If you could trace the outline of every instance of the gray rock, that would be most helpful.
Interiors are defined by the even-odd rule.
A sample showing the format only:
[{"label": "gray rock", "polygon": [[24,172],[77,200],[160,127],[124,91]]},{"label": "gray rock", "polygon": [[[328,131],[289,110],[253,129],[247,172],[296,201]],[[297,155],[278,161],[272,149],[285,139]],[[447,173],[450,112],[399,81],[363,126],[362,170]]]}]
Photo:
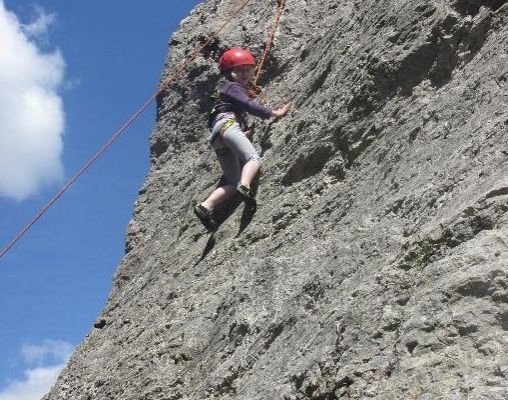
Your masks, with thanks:
[{"label": "gray rock", "polygon": [[[235,45],[246,45],[259,56],[272,22],[275,2],[252,2],[234,24],[218,38],[196,63],[158,98],[157,125],[151,140],[152,169],[139,195],[126,236],[126,254],[117,271],[107,305],[96,321],[108,321],[100,329],[92,328],[45,400],[68,399],[222,399],[261,400],[284,399],[500,399],[508,397],[508,267],[508,135],[508,6],[506,1],[453,0],[373,1],[289,0],[262,81],[273,107],[292,99],[295,110],[281,121],[257,122],[255,146],[262,152],[264,163],[258,191],[259,209],[252,217],[239,202],[231,201],[216,214],[221,227],[212,239],[192,216],[192,204],[203,199],[217,185],[221,170],[206,142],[206,112],[219,77],[216,62],[222,50]],[[168,78],[177,65],[221,23],[234,1],[209,0],[198,6],[173,37],[162,79]]]}]

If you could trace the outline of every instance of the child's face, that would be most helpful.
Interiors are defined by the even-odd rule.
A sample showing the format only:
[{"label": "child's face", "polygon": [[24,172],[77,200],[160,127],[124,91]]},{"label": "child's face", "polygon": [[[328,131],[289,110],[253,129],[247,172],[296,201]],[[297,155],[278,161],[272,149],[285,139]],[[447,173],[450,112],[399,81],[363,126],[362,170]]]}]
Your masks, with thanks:
[{"label": "child's face", "polygon": [[231,75],[234,81],[239,83],[243,85],[247,85],[254,75],[254,70],[255,70],[254,66],[239,66],[232,69]]}]

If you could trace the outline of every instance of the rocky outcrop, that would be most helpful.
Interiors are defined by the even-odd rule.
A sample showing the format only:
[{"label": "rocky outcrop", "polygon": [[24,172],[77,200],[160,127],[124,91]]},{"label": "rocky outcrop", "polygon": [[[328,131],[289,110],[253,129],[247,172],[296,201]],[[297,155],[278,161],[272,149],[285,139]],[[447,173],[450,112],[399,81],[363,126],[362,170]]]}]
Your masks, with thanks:
[{"label": "rocky outcrop", "polygon": [[[192,215],[192,203],[203,199],[217,184],[221,171],[205,140],[209,96],[219,80],[216,59],[224,49],[241,44],[260,54],[277,2],[252,2],[234,25],[224,32],[182,78],[158,98],[157,126],[151,140],[152,166],[127,231],[126,256],[117,271],[107,306],[45,400],[68,399],[240,399],[245,400],[302,399],[502,399],[508,397],[508,214],[508,22],[508,3],[500,0],[362,0],[289,0],[262,80],[273,107],[291,99],[295,109],[282,121],[257,122],[255,144],[265,160],[258,190],[259,208],[253,216],[236,200],[218,210],[219,230],[215,236],[207,235]],[[209,0],[198,6],[171,40],[171,50],[162,79],[220,24],[234,0]]]}]

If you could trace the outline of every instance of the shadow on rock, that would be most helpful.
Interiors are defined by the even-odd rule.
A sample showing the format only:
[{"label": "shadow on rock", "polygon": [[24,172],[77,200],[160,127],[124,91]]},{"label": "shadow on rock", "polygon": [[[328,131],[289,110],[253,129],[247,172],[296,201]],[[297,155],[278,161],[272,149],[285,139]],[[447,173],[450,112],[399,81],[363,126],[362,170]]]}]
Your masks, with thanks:
[{"label": "shadow on rock", "polygon": [[206,245],[204,250],[200,258],[194,265],[195,268],[199,263],[205,259],[208,254],[212,251],[216,244],[215,233],[212,233],[209,238]]},{"label": "shadow on rock", "polygon": [[[235,238],[238,238],[242,233],[250,224],[257,210],[257,204],[253,205],[245,204],[241,219],[240,224],[239,230]],[[259,174],[253,182],[251,187],[253,192],[254,196],[256,196],[258,191],[259,185]]]},{"label": "shadow on rock", "polygon": [[[216,231],[212,233],[206,244],[200,259],[193,265],[196,266],[207,257],[208,254],[212,251],[216,244],[215,232],[222,226],[243,202],[237,195],[230,200],[216,209],[213,215],[216,227]],[[235,238],[239,237],[244,230],[250,225],[257,210],[257,206],[245,204],[240,223],[239,230]],[[256,177],[252,185],[252,189],[255,196],[257,194],[259,183],[259,177]],[[225,184],[224,177],[222,177],[217,187],[219,187]]]},{"label": "shadow on rock", "polygon": [[[216,228],[215,232],[212,232],[207,242],[200,259],[193,265],[196,266],[207,257],[208,254],[212,251],[216,244],[215,233],[221,226],[237,209],[241,202],[238,199],[234,198],[233,199],[220,206],[214,211],[213,216],[215,222]],[[222,178],[217,187],[224,185],[224,178]]]},{"label": "shadow on rock", "polygon": [[235,238],[238,238],[244,230],[248,227],[252,220],[257,210],[257,207],[253,207],[246,204],[244,210],[242,214],[239,230]]}]

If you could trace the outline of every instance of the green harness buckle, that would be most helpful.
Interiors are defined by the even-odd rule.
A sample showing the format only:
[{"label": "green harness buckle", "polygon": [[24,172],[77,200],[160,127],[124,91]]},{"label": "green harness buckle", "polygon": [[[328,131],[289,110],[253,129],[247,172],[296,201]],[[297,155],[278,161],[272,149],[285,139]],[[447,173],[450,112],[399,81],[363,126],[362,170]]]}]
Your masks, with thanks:
[{"label": "green harness buckle", "polygon": [[220,135],[223,135],[226,130],[237,122],[235,119],[230,119],[222,126],[219,132]]}]

